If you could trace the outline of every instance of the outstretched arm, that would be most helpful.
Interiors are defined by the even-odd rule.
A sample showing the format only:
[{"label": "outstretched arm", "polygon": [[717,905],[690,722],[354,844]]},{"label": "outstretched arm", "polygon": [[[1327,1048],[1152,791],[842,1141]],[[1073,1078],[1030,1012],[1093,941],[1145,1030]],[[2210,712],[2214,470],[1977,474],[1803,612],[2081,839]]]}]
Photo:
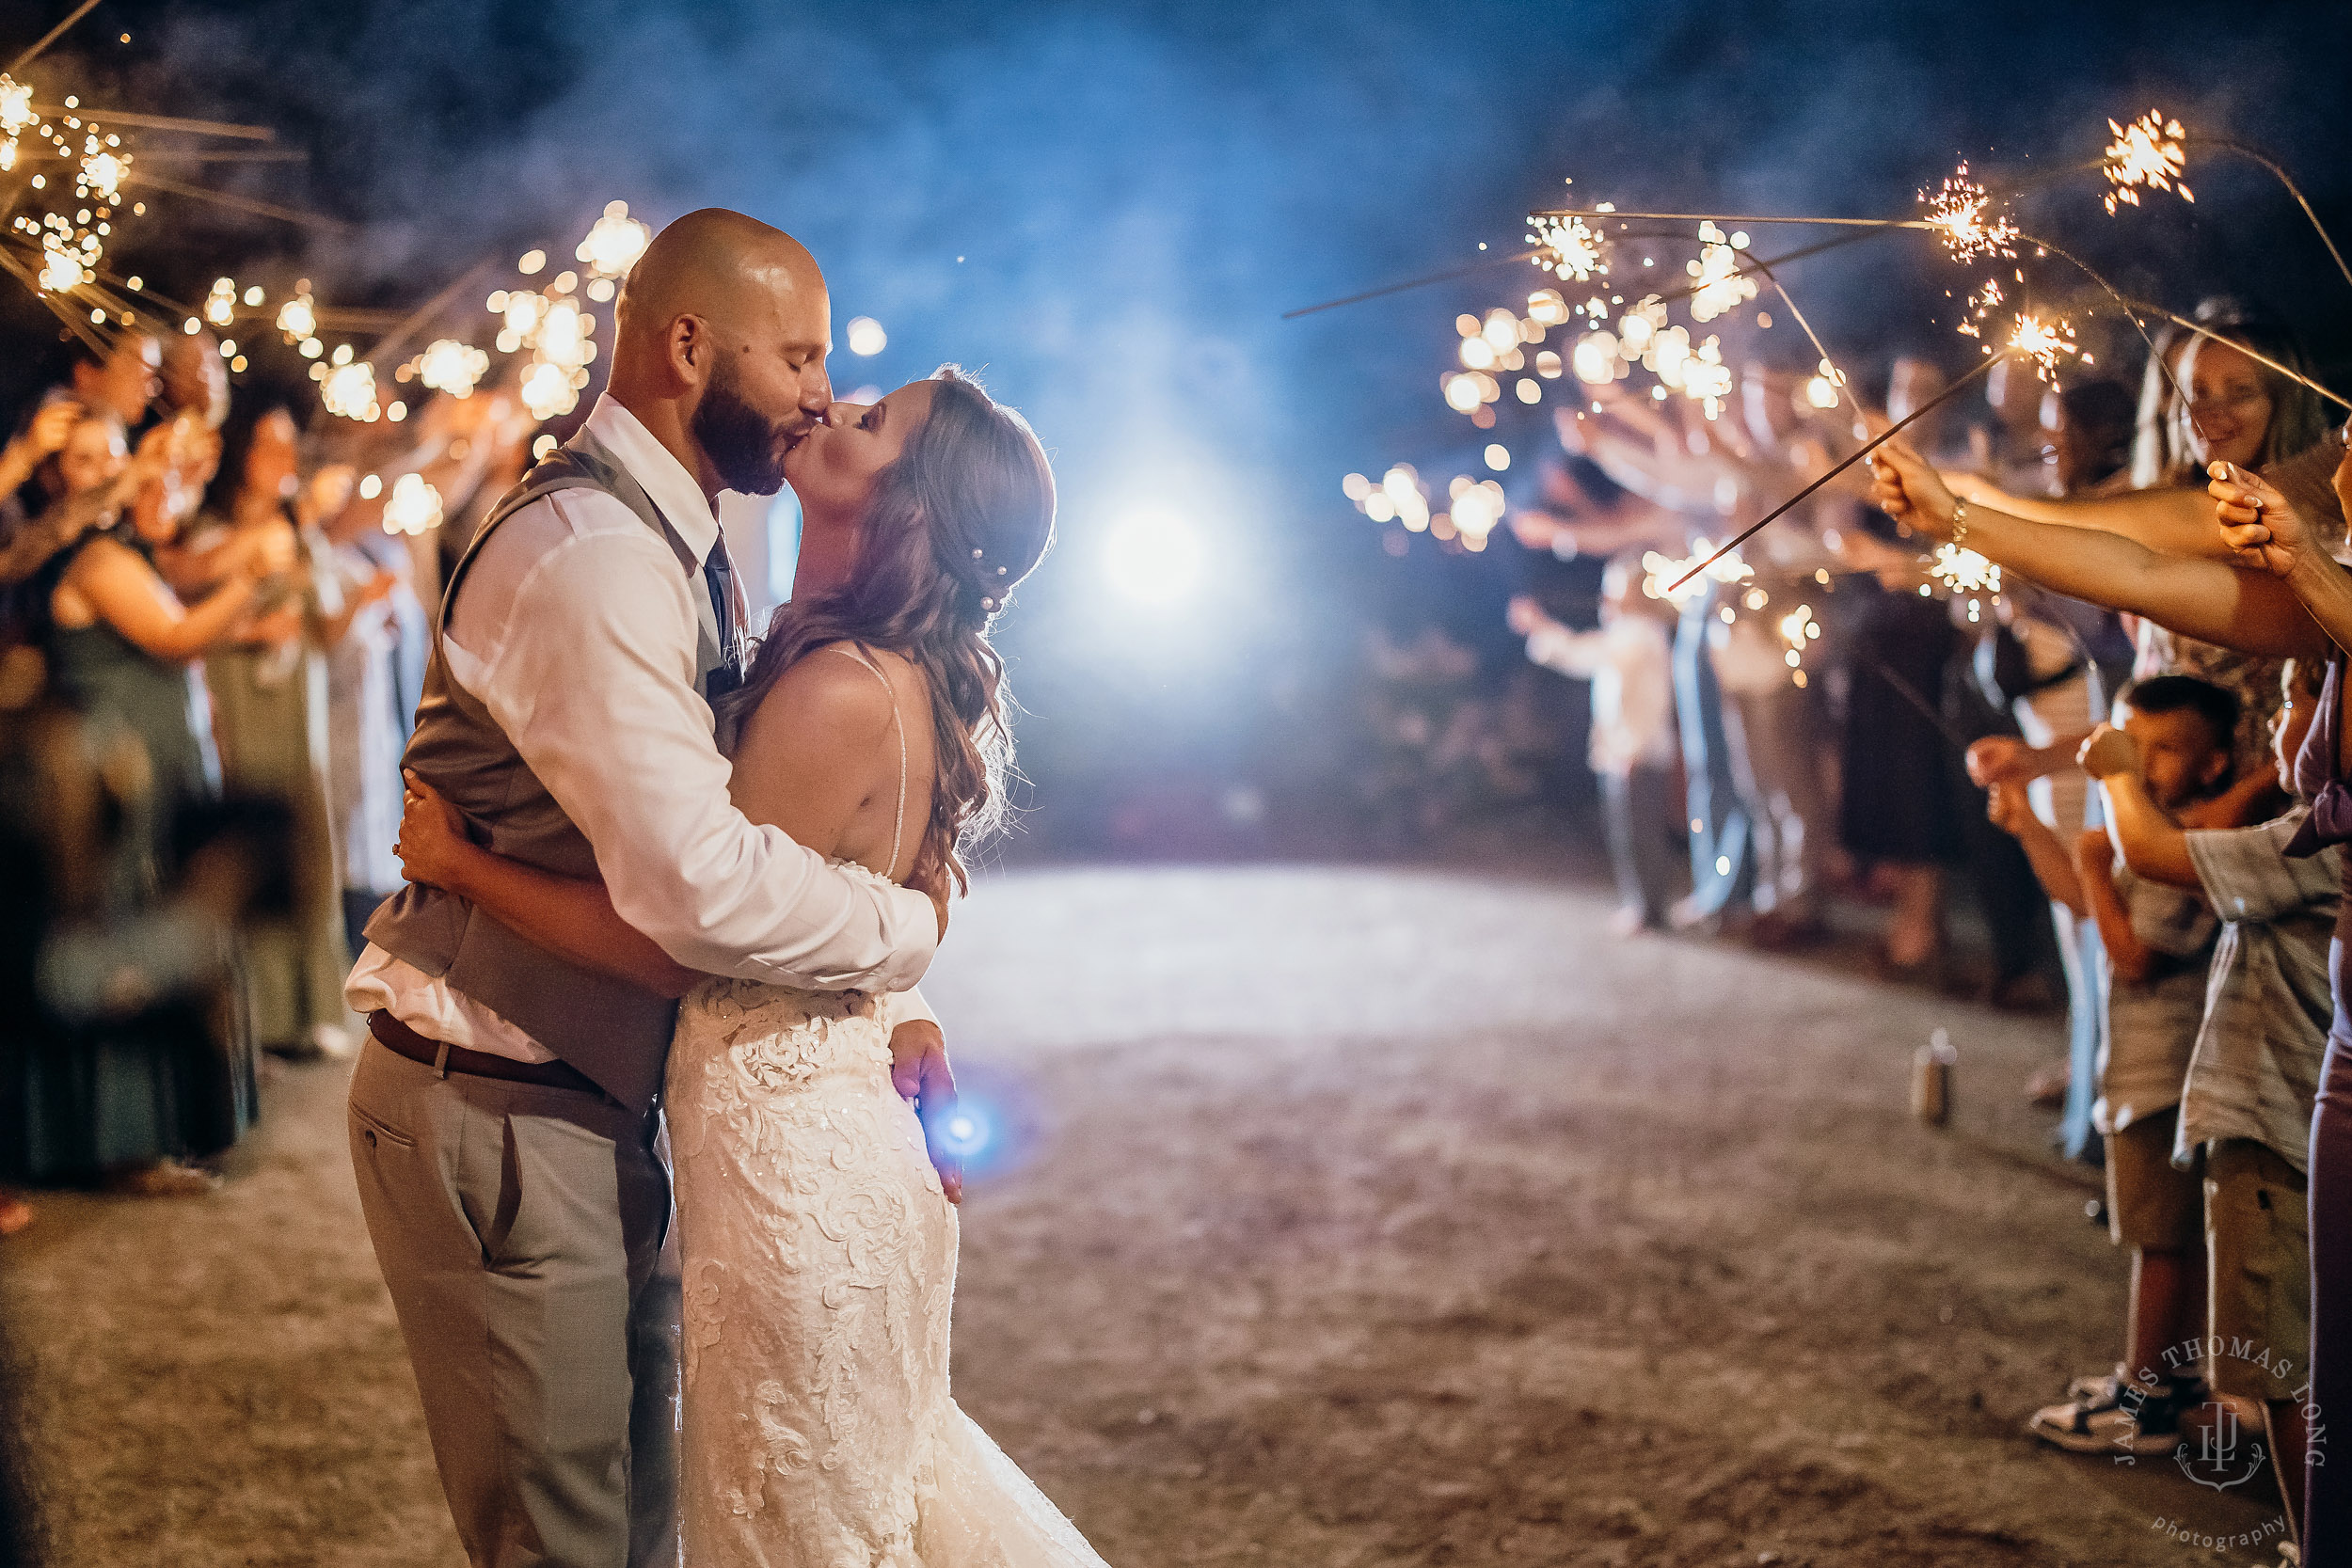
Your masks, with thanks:
[{"label": "outstretched arm", "polygon": [[[1963,545],[2056,592],[2147,617],[2184,635],[2266,657],[2318,657],[2327,641],[2293,589],[2278,578],[2211,561],[2160,554],[2122,535],[2034,522],[1987,506],[1970,506]],[[1874,454],[1875,498],[1883,511],[1939,540],[1953,539],[1958,500],[1928,464],[1901,442],[1889,442]]]},{"label": "outstretched arm", "polygon": [[2230,552],[2217,532],[2215,505],[2195,488],[2172,486],[2111,495],[2058,498],[2022,496],[2008,492],[1981,476],[1954,472],[1942,475],[1949,488],[1974,507],[1983,506],[2032,521],[2121,535],[2164,554],[2226,562]]}]

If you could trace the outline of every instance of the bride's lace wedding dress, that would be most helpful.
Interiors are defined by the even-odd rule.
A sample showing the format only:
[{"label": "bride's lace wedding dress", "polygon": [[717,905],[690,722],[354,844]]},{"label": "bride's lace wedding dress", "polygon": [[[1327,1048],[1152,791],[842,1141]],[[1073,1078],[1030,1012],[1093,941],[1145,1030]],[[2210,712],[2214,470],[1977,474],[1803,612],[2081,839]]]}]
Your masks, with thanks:
[{"label": "bride's lace wedding dress", "polygon": [[684,1400],[679,1507],[685,1568],[1101,1568],[1101,1560],[1060,1513],[959,1408],[949,1394],[949,1330],[958,1243],[957,1216],[928,1157],[919,1118],[891,1084],[886,999],[714,979],[687,997],[673,1043],[666,1094],[683,1261]]}]

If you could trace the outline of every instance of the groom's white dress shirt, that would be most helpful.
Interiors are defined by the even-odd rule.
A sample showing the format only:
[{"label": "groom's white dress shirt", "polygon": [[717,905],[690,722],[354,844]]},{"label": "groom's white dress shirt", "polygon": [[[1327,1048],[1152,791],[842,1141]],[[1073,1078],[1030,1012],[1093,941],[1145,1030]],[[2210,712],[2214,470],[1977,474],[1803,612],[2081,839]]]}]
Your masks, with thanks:
[{"label": "groom's white dress shirt", "polygon": [[[901,991],[924,974],[938,941],[936,911],[927,895],[846,874],[776,828],[750,823],[727,795],[731,766],[714,748],[712,712],[693,686],[698,631],[713,619],[703,575],[682,572],[675,553],[616,498],[580,488],[546,496],[517,510],[482,545],[460,587],[441,645],[449,675],[483,704],[555,800],[589,841],[617,913],[681,964],[703,972],[788,986]],[[526,1061],[546,1062],[555,1054],[498,1013],[370,943],[350,975],[345,1000],[362,1015],[381,1007],[429,1038]],[[721,540],[717,518],[691,474],[625,407],[600,397],[586,428],[636,479],[701,563]],[[930,1015],[912,995],[892,1000],[891,1022]]]}]

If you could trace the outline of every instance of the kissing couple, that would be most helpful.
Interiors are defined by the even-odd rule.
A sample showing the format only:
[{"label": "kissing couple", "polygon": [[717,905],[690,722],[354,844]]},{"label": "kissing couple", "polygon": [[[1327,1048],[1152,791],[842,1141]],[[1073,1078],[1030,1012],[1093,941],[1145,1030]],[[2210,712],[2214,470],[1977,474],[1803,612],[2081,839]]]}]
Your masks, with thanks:
[{"label": "kissing couple", "polygon": [[[405,770],[410,784],[399,847],[410,883],[374,913],[347,995],[371,1026],[348,1102],[351,1146],[366,1223],[416,1374],[443,1489],[475,1568],[1081,1568],[1100,1561],[1076,1530],[951,1401],[947,1373],[961,1175],[926,1139],[954,1099],[941,1032],[915,991],[966,876],[961,850],[1000,814],[1009,747],[1001,665],[987,630],[1052,541],[1056,490],[1046,456],[1025,420],[949,368],[863,406],[832,401],[827,285],[799,242],[741,214],[709,208],[662,230],[626,280],[609,383],[582,429],[497,503],[449,576]],[[790,483],[804,518],[793,594],[755,648],[714,509],[722,489],[765,496]]]}]

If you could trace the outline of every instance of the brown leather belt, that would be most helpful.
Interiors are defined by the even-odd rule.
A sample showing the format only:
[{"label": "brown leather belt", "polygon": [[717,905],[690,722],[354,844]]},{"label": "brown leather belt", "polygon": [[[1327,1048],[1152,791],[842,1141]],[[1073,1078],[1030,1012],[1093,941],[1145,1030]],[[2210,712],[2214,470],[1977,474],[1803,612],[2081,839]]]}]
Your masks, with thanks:
[{"label": "brown leather belt", "polygon": [[437,1065],[450,1071],[504,1081],[573,1090],[606,1099],[605,1092],[586,1075],[561,1060],[533,1064],[449,1044],[422,1036],[384,1009],[370,1013],[367,1025],[374,1038],[395,1053],[431,1068]]}]

